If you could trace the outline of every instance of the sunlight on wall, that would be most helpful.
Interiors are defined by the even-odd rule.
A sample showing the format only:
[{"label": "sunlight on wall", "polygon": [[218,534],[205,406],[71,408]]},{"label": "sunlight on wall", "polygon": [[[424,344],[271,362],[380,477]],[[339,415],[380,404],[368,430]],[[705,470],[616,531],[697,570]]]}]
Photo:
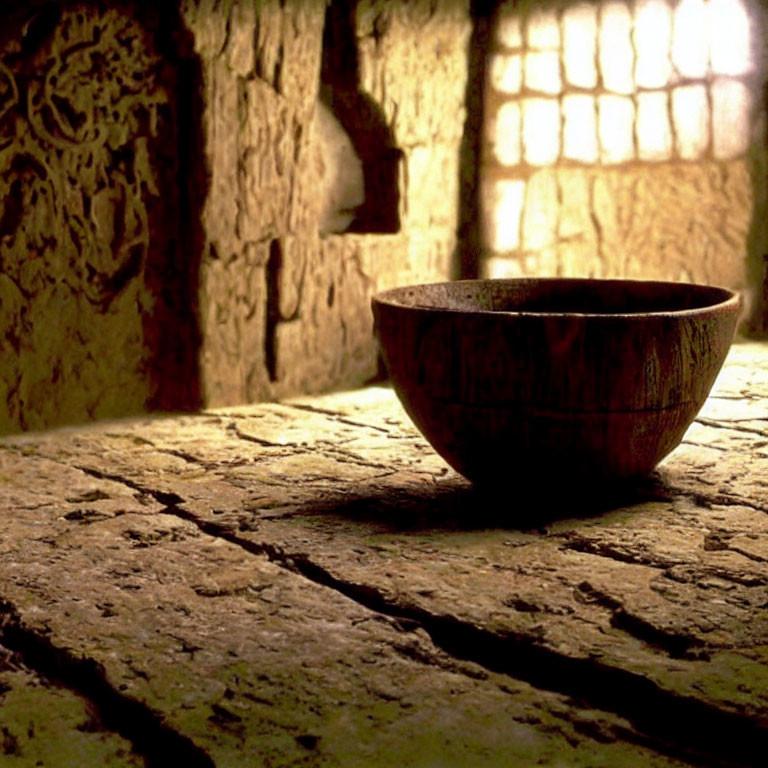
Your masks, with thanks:
[{"label": "sunlight on wall", "polygon": [[[527,14],[518,3],[506,2],[498,11],[489,63],[485,147],[484,224],[486,245],[495,253],[525,247],[526,231],[536,218],[526,214],[527,188],[539,168],[615,168],[696,161],[730,161],[744,156],[749,148],[759,100],[761,65],[758,35],[754,33],[755,0],[638,0],[633,3],[610,0],[601,3],[579,2],[564,8],[531,2]],[[528,241],[543,240],[529,232]]]}]

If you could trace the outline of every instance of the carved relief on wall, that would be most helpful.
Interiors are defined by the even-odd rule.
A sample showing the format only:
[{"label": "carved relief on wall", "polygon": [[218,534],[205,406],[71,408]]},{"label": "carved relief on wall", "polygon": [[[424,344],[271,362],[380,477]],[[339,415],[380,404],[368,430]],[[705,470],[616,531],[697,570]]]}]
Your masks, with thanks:
[{"label": "carved relief on wall", "polygon": [[160,312],[152,275],[160,271],[174,242],[176,152],[174,118],[167,82],[171,74],[159,56],[149,31],[126,11],[93,6],[29,8],[22,8],[1,21],[0,45],[0,430],[37,427],[101,415],[114,415],[140,409],[157,394],[148,371],[154,340],[147,337],[147,319]]}]

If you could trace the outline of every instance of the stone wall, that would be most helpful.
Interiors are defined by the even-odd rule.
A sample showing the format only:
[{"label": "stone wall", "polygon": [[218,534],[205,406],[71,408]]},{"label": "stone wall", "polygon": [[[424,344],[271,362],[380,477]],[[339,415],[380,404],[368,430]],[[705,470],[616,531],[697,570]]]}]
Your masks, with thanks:
[{"label": "stone wall", "polygon": [[[472,26],[467,1],[410,2],[336,1],[327,10],[325,0],[192,0],[161,4],[18,1],[0,9],[0,433],[156,409],[182,409],[269,399],[293,393],[359,385],[378,373],[369,302],[372,292],[395,283],[447,278],[456,272],[458,184],[467,72],[467,45]],[[334,92],[339,110],[370,133],[354,136],[369,181],[376,175],[382,210],[368,200],[366,217],[350,233],[321,236],[323,156],[314,134],[316,105],[322,85]],[[323,84],[324,66],[333,75],[333,51],[323,50],[327,11],[342,25],[351,66]]]},{"label": "stone wall", "polygon": [[356,387],[378,372],[369,303],[373,291],[395,284],[448,278],[456,270],[459,152],[463,129],[468,39],[472,28],[468,5],[452,1],[335,3],[349,11],[351,48],[339,61],[356,63],[356,72],[348,73],[337,86],[345,97],[356,96],[361,122],[380,120],[379,131],[370,133],[375,141],[386,135],[397,158],[394,178],[397,231],[320,236],[317,172],[312,145],[312,118],[321,83],[325,2],[304,0],[283,4],[276,1],[257,4],[188,3],[183,10],[204,69],[206,152],[211,173],[209,194],[203,215],[206,237],[201,276],[202,382],[205,403],[234,403],[340,387]]},{"label": "stone wall", "polygon": [[180,245],[187,241],[178,228],[181,203],[177,181],[178,146],[181,139],[175,98],[177,69],[169,64],[169,48],[160,14],[127,13],[125,7],[31,3],[5,4],[0,14],[0,431],[41,428],[52,424],[125,413],[147,407],[185,406],[197,401],[194,382],[180,373],[190,365],[195,330],[186,283],[175,275],[187,266]]},{"label": "stone wall", "polygon": [[[240,403],[361,385],[379,373],[369,305],[371,294],[388,286],[473,275],[564,274],[649,276],[761,287],[765,281],[766,159],[762,105],[764,13],[753,0],[708,0],[502,4],[486,39],[488,4],[461,0],[184,0],[152,6],[132,0],[12,0],[0,8],[0,433],[159,409],[172,410]],[[328,206],[339,169],[317,117],[349,134],[338,146],[352,147],[364,175],[365,201],[343,233]],[[713,37],[691,43],[681,30],[696,30],[706,8],[727,20]],[[483,110],[481,246],[476,248],[477,132]],[[483,105],[480,76],[488,43],[487,96]]]},{"label": "stone wall", "polygon": [[486,125],[483,156],[483,254],[480,272],[486,276],[545,275],[627,276],[710,282],[740,288],[761,287],[765,279],[763,256],[768,250],[761,223],[765,217],[765,129],[763,100],[765,19],[761,4],[747,0],[642,0],[632,3],[611,1],[596,3],[505,3],[496,14],[487,71]]}]

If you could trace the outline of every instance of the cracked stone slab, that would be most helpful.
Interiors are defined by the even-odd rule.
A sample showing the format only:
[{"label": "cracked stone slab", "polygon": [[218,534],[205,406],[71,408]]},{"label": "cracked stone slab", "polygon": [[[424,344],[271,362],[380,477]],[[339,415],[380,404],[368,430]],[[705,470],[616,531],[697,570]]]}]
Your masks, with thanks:
[{"label": "cracked stone slab", "polygon": [[[68,668],[84,675],[86,693],[95,675],[114,693],[95,697],[94,705],[113,719],[135,701],[194,746],[188,765],[272,765],[499,765],[500,760],[526,765],[539,760],[553,765],[567,756],[568,765],[685,765],[644,746],[625,719],[535,688],[439,650],[416,623],[385,616],[223,539],[204,532],[145,497],[141,491],[27,454],[17,476],[10,473],[7,453],[1,457],[6,479],[3,495],[15,500],[14,514],[4,521],[6,546],[2,554],[0,636],[21,656],[59,670],[66,683]],[[49,500],[58,487],[62,501],[38,504],[36,495]],[[95,511],[89,516],[71,514],[77,504]],[[152,750],[138,751],[152,765]]]},{"label": "cracked stone slab", "polygon": [[[310,641],[329,620],[347,642],[392,649],[400,641],[392,623],[407,622],[443,675],[446,665],[469,665],[486,675],[475,709],[489,712],[488,680],[534,688],[548,714],[558,710],[550,697],[567,696],[602,720],[619,718],[627,730],[615,739],[647,743],[665,754],[751,765],[750,750],[768,745],[768,495],[765,491],[768,463],[768,349],[758,344],[736,344],[702,413],[682,444],[649,479],[623,495],[573,499],[566,494],[522,493],[512,486],[505,497],[479,492],[447,468],[409,423],[390,389],[377,388],[165,419],[147,419],[3,440],[0,455],[10,534],[0,540],[0,597],[12,602],[24,624],[99,659],[115,685],[161,712],[178,730],[210,751],[210,733],[230,744],[208,720],[213,702],[231,711],[202,680],[183,711],[153,670],[160,660],[186,680],[199,660],[206,660],[206,681],[219,680],[230,650],[213,626],[239,627],[239,614],[271,593],[264,581],[286,584],[271,631],[285,633],[297,623],[308,669],[324,656]],[[103,551],[90,578],[110,604],[90,605],[92,625],[71,618],[84,608],[82,579],[51,578],[52,571]],[[377,616],[375,625],[389,636],[356,635],[350,618],[332,620],[338,604],[341,615]],[[113,613],[152,617],[153,635],[138,619],[116,639],[107,632]],[[367,688],[375,669],[356,660],[352,665],[355,692]],[[125,648],[141,648],[139,674],[126,671]],[[318,699],[327,705],[335,661],[330,661],[328,679],[318,679]],[[170,609],[182,582],[189,619]],[[293,685],[286,677],[269,690],[268,698]],[[297,732],[288,730],[275,752],[282,754]],[[372,703],[364,697],[348,709],[364,712]],[[239,721],[250,725],[257,716],[247,707]],[[187,631],[171,635],[167,615]],[[400,679],[389,667],[381,679]]]},{"label": "cracked stone slab", "polygon": [[30,670],[10,661],[11,655],[0,648],[0,764],[6,768],[20,768],[28,766],[46,766],[50,768],[63,768],[76,765],[83,768],[139,768],[145,763],[133,751],[128,741],[104,728],[86,701],[69,690],[54,686]]}]

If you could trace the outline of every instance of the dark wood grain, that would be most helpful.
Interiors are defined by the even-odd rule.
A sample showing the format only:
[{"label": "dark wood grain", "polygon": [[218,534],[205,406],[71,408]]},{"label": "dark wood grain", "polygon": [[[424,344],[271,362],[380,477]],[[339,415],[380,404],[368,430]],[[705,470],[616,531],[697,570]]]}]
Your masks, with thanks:
[{"label": "dark wood grain", "polygon": [[457,470],[474,481],[495,482],[536,476],[561,477],[569,480],[621,479],[646,474],[675,447],[703,404],[728,351],[738,317],[740,298],[728,290],[688,284],[621,280],[525,279],[459,282],[394,289],[373,298],[376,331],[396,390],[411,418],[437,451]]}]

